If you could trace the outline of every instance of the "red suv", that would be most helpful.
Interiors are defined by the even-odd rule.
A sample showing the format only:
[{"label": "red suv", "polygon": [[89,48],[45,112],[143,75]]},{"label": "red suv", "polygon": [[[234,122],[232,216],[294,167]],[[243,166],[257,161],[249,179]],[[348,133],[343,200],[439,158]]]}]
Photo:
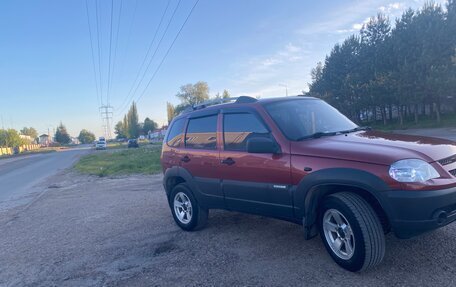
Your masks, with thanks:
[{"label": "red suv", "polygon": [[184,230],[199,229],[206,223],[209,209],[224,209],[268,216],[302,224],[305,238],[310,239],[319,233],[327,250],[337,264],[351,271],[361,271],[379,264],[385,254],[385,234],[391,231],[399,238],[408,238],[446,225],[456,220],[456,142],[439,139],[383,133],[359,127],[335,109],[320,99],[301,96],[258,100],[250,97],[239,97],[232,103],[195,106],[173,119],[165,139],[161,158],[164,175],[164,185],[174,220]]}]

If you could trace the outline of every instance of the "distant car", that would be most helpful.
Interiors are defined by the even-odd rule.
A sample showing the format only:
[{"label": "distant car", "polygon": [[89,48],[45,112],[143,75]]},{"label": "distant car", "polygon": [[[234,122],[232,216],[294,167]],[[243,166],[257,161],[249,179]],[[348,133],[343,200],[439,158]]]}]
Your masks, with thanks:
[{"label": "distant car", "polygon": [[105,150],[107,148],[107,144],[106,141],[104,141],[100,140],[99,142],[98,140],[95,146],[96,150]]},{"label": "distant car", "polygon": [[129,139],[128,142],[128,148],[137,148],[139,147],[138,143],[136,139]]}]

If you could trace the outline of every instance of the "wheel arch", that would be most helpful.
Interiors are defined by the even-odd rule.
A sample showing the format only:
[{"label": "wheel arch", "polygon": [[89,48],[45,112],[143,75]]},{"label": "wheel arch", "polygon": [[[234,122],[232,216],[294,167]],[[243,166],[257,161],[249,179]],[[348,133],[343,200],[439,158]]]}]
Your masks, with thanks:
[{"label": "wheel arch", "polygon": [[166,170],[163,179],[163,185],[168,198],[173,188],[177,185],[181,183],[185,183],[189,186],[190,190],[195,197],[198,202],[203,203],[203,201],[201,198],[201,194],[192,176],[185,168],[175,166]]},{"label": "wheel arch", "polygon": [[318,171],[307,176],[300,181],[294,194],[295,212],[295,216],[302,219],[305,232],[305,238],[308,239],[312,238],[318,234],[318,230],[316,224],[318,216],[318,210],[322,202],[326,196],[339,192],[352,192],[361,196],[370,204],[378,216],[386,234],[390,229],[390,225],[389,210],[381,192],[389,189],[386,183],[378,177],[372,174],[362,170],[343,168],[333,168]]}]

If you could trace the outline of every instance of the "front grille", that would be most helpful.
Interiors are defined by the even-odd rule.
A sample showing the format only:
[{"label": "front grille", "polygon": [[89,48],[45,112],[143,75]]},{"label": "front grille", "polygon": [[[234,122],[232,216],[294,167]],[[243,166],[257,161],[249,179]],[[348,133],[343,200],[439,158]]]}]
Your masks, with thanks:
[{"label": "front grille", "polygon": [[456,162],[456,154],[454,155],[437,161],[442,165],[442,166],[451,164],[455,162]]},{"label": "front grille", "polygon": [[454,170],[450,170],[449,173],[456,177],[456,169],[452,169]]}]

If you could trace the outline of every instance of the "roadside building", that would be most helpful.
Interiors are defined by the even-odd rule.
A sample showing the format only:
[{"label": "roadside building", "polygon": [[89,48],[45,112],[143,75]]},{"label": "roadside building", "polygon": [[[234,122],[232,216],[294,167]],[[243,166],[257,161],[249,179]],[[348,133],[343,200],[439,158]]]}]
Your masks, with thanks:
[{"label": "roadside building", "polygon": [[148,135],[148,139],[152,142],[158,142],[163,141],[165,135],[167,130],[167,126],[163,126],[162,128],[158,129],[153,132],[149,132]]},{"label": "roadside building", "polygon": [[39,136],[39,144],[42,146],[49,146],[50,142],[50,138],[49,135],[45,134],[43,134]]},{"label": "roadside building", "polygon": [[71,144],[78,145],[80,144],[80,142],[78,138],[76,137],[71,137]]},{"label": "roadside building", "polygon": [[20,134],[19,137],[24,140],[28,142],[29,144],[34,143],[35,143],[35,139],[27,135],[24,135]]}]

